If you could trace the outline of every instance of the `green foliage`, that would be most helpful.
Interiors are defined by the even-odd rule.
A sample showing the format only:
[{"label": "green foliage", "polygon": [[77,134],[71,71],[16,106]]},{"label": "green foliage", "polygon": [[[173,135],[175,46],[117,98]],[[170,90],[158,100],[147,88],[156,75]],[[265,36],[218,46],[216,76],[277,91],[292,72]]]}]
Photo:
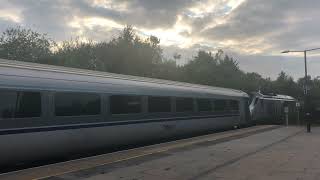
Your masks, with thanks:
[{"label": "green foliage", "polygon": [[59,46],[57,51],[54,53],[53,58],[53,64],[66,66],[71,67],[79,68],[96,70],[98,65],[97,56],[96,58],[95,49],[95,44],[91,42],[85,42],[87,43],[82,42],[78,39],[72,39],[74,40],[65,41]]},{"label": "green foliage", "polygon": [[109,42],[101,42],[97,43],[89,42],[82,42],[77,39],[63,42],[62,44],[54,54],[55,63],[59,65],[103,71],[133,75],[144,76],[155,76],[156,69],[157,65],[162,63],[162,50],[159,45],[160,41],[157,37],[152,36],[145,40],[140,39],[135,33],[132,27],[127,26],[118,37],[113,39]]},{"label": "green foliage", "polygon": [[129,26],[125,28],[120,36],[114,39],[107,43],[106,42],[98,43],[96,46],[96,54],[102,68],[98,70],[101,70],[116,73],[128,74],[132,75],[145,76],[153,77],[156,70],[156,65],[162,62],[162,50],[159,45],[160,41],[157,37],[152,36],[145,40],[141,40],[134,32],[133,28]]},{"label": "green foliage", "polygon": [[0,38],[0,57],[3,58],[8,59],[25,61],[34,62],[39,62],[41,58],[47,57],[51,55],[51,50],[56,44],[44,34],[39,33],[30,29],[24,29],[20,27],[16,27],[14,28],[9,28],[3,32]]},{"label": "green foliage", "polygon": [[294,82],[293,78],[289,76],[284,72],[282,70],[278,76],[278,77],[275,82],[274,80],[274,85],[275,93],[291,95],[291,96],[295,96],[299,95],[299,94],[301,90],[298,85],[298,84]]},{"label": "green foliage", "polygon": [[183,67],[183,77],[182,75],[183,80],[191,83],[195,83],[209,85],[216,84],[218,79],[217,78],[217,68],[218,70],[217,63],[218,65],[217,59],[216,59],[212,56],[211,52],[199,51],[197,55]]},{"label": "green foliage", "polygon": [[[214,54],[201,50],[185,64],[180,66],[175,63],[182,58],[180,54],[174,53],[172,59],[168,59],[164,58],[162,49],[160,46],[160,39],[154,36],[142,39],[137,35],[131,26],[126,26],[119,35],[108,42],[84,42],[76,38],[63,42],[58,45],[44,34],[39,33],[30,29],[24,29],[20,27],[10,28],[3,32],[0,38],[0,58],[49,64],[88,69],[117,73],[149,77],[208,85],[213,86],[218,86],[239,89],[249,93],[260,90],[265,93],[271,92],[285,94],[300,98],[303,96],[303,90],[304,79],[302,78],[296,82],[288,75],[284,72],[280,72],[278,77],[274,82],[269,78],[264,78],[257,73],[246,73],[240,69],[236,60],[226,54],[221,50]],[[316,79],[312,80],[309,76],[308,82],[308,86],[312,95],[320,98],[320,80]]]}]

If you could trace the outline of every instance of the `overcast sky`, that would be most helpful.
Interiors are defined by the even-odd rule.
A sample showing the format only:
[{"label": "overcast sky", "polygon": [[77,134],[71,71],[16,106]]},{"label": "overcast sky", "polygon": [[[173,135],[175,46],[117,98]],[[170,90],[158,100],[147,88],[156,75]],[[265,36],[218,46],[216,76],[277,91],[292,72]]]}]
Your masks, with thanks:
[{"label": "overcast sky", "polygon": [[[240,68],[248,72],[257,72],[266,77],[275,78],[282,69],[295,78],[302,77],[304,73],[303,54],[281,54],[280,52],[287,49],[296,50],[320,47],[320,25],[319,21],[320,13],[320,0],[315,0],[0,0],[0,31],[8,27],[18,25],[34,29],[40,32],[48,34],[57,41],[67,40],[73,37],[79,37],[96,41],[109,40],[114,37],[128,24],[133,26],[139,35],[144,36],[154,35],[160,38],[166,56],[171,56],[176,52],[183,55],[181,61],[189,60],[199,49],[214,51],[221,49],[230,54],[239,62]],[[320,76],[320,51],[309,53],[309,72],[312,77]]]}]

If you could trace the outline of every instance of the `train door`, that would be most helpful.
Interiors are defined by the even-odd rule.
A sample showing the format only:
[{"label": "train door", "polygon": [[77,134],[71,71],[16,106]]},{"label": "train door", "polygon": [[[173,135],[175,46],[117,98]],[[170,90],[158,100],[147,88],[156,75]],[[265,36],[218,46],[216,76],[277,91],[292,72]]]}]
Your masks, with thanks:
[{"label": "train door", "polygon": [[281,124],[283,123],[283,119],[281,118],[283,118],[282,114],[283,115],[284,108],[283,103],[282,101],[276,101],[276,107],[275,122],[277,124]]}]

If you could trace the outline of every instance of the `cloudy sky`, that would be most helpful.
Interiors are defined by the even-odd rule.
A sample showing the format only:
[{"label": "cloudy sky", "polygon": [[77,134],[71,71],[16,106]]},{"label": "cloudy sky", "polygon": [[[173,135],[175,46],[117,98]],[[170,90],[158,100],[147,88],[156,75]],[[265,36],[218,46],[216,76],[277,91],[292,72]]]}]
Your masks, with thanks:
[{"label": "cloudy sky", "polygon": [[[0,0],[0,32],[8,27],[18,25],[34,29],[40,32],[49,34],[56,42],[76,37],[97,41],[108,40],[115,36],[128,24],[133,26],[138,34],[145,37],[152,35],[159,37],[166,56],[171,56],[176,52],[183,55],[181,61],[189,60],[199,49],[209,50],[214,52],[218,49],[222,49],[236,59],[242,69],[248,72],[257,72],[266,77],[275,78],[281,69],[296,78],[303,76],[304,72],[303,57],[301,53],[293,54],[281,54],[280,52],[288,49],[297,50],[320,47],[320,0],[315,0]],[[309,52],[308,64],[309,72],[312,77],[320,76],[320,52]]]}]

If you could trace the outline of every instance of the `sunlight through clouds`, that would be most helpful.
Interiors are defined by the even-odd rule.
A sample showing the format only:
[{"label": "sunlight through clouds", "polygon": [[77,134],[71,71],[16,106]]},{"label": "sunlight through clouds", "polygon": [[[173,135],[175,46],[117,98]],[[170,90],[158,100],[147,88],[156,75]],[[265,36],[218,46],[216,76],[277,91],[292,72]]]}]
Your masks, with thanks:
[{"label": "sunlight through clouds", "polygon": [[[188,48],[196,44],[208,44],[204,38],[198,37],[196,35],[200,29],[193,29],[192,23],[191,25],[187,22],[185,22],[182,16],[187,15],[191,23],[196,19],[200,19],[208,17],[216,17],[211,19],[206,23],[206,27],[202,27],[205,29],[209,27],[212,27],[218,24],[221,24],[225,22],[225,16],[241,4],[245,0],[231,0],[230,2],[225,0],[207,0],[203,1],[197,1],[194,5],[189,7],[182,11],[177,15],[177,19],[175,24],[171,28],[167,29],[160,28],[154,29],[139,28],[143,35],[153,35],[159,37],[161,40],[161,44],[165,46],[170,46],[174,45],[181,48]],[[211,15],[214,14],[214,16]]]},{"label": "sunlight through clouds", "polygon": [[119,24],[116,22],[109,19],[97,17],[85,17],[83,18],[75,17],[68,25],[74,29],[74,32],[76,36],[81,38],[85,40],[83,41],[87,41],[91,40],[96,41],[99,39],[88,39],[86,32],[88,32],[83,30],[86,29],[93,30],[96,29],[98,27],[103,28],[105,32],[111,31],[113,29],[123,29],[124,27],[124,25]]},{"label": "sunlight through clouds", "polygon": [[[318,34],[320,27],[315,18],[320,15],[319,7],[320,1],[316,0],[303,1],[299,0],[282,1],[276,0],[160,0],[56,0],[52,1],[46,0],[30,0],[26,1],[18,0],[0,0],[0,30],[13,26],[20,26],[34,29],[42,33],[46,33],[59,42],[72,38],[78,37],[84,40],[96,42],[109,40],[117,36],[126,25],[131,25],[142,38],[146,38],[151,35],[158,37],[164,54],[170,56],[174,53],[180,53],[184,57],[191,57],[200,49],[211,51],[222,49],[230,53],[240,54],[242,58],[259,57],[270,57],[265,59],[277,59],[281,51],[288,49],[298,49],[318,47],[319,38]],[[247,63],[247,67],[258,68]],[[300,56],[292,54],[286,56],[291,57]],[[319,54],[311,54],[310,56],[315,57]],[[246,61],[242,59],[238,61]]]},{"label": "sunlight through clouds", "polygon": [[9,10],[3,9],[5,10],[0,9],[0,19],[3,19],[15,22],[16,23],[20,23],[22,20],[21,14],[19,10],[15,9],[7,9]]},{"label": "sunlight through clouds", "polygon": [[119,1],[107,0],[91,0],[92,4],[92,6],[100,7],[108,9],[116,9],[118,11],[129,11],[128,6],[128,2]]},{"label": "sunlight through clouds", "polygon": [[142,28],[138,30],[143,34],[148,36],[152,35],[158,37],[161,41],[160,40],[161,45],[167,46],[174,45],[181,47],[179,48],[183,48],[190,47],[195,41],[195,39],[190,38],[183,35],[184,34],[188,34],[192,32],[192,27],[189,26],[181,21],[182,20],[181,16],[178,16],[177,20],[173,28],[169,29],[146,29]]},{"label": "sunlight through clouds", "polygon": [[240,5],[245,1],[247,0],[229,0],[227,3],[228,6],[231,7],[232,10],[236,8]]}]

